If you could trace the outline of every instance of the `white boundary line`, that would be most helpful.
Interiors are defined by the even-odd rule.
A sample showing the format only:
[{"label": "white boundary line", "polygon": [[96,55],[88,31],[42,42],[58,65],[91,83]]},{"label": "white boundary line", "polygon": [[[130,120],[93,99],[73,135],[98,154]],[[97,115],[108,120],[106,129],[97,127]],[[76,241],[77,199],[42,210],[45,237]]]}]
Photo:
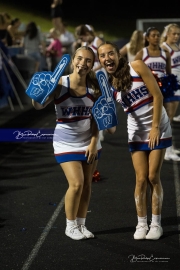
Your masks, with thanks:
[{"label": "white boundary line", "polygon": [[34,247],[29,256],[25,262],[21,270],[28,270],[33,261],[38,253],[39,250],[46,238],[49,232],[53,226],[53,225],[57,218],[61,210],[64,205],[64,197],[63,197],[59,204],[54,212],[54,213],[47,224],[37,242]]}]

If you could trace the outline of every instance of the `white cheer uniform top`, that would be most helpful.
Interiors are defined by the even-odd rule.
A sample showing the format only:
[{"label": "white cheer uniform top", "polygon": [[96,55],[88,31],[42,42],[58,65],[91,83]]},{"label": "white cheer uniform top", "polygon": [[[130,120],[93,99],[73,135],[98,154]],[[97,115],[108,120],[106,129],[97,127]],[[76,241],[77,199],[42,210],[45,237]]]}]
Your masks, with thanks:
[{"label": "white cheer uniform top", "polygon": [[[130,73],[132,77],[132,85],[130,89],[125,92],[123,91],[119,92],[112,88],[114,99],[121,104],[124,110],[128,114],[127,123],[128,135],[129,151],[150,151],[150,148],[148,146],[149,139],[148,138],[152,125],[153,115],[153,98],[142,79],[135,71],[129,62],[130,69]],[[164,106],[162,109],[162,113],[160,125],[160,132],[161,132],[159,145],[154,148],[156,149],[166,148],[172,145],[172,133],[169,119],[166,112]]]},{"label": "white cheer uniform top", "polygon": [[146,46],[144,49],[143,47],[143,55],[142,60],[156,75],[160,78],[165,76],[166,72],[166,54],[164,50],[162,49],[160,49],[160,56],[149,56],[148,50]]},{"label": "white cheer uniform top", "polygon": [[[176,76],[177,76],[178,83],[180,86],[180,50],[177,45],[177,51],[175,51],[165,42],[163,42],[162,45],[165,46],[170,53],[171,57],[171,73],[175,75]],[[171,101],[180,101],[180,89],[174,92],[174,97],[171,98]]]},{"label": "white cheer uniform top", "polygon": [[[69,75],[62,77],[62,87],[60,95],[57,99],[54,100],[56,114],[56,118],[57,124],[54,133],[53,141],[54,151],[55,156],[58,163],[74,160],[88,160],[85,156],[85,152],[87,147],[90,143],[92,134],[91,133],[91,110],[93,106],[94,102],[94,90],[87,87],[87,91],[85,95],[81,96],[72,96],[69,91],[70,83]],[[101,150],[101,144],[99,139],[97,146],[97,150]]]}]

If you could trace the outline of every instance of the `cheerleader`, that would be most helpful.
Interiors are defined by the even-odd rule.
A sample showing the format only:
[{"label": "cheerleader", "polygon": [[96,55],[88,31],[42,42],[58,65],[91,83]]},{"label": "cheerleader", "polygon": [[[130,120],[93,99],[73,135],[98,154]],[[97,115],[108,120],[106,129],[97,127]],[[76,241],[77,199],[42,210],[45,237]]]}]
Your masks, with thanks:
[{"label": "cheerleader", "polygon": [[129,42],[122,47],[119,51],[122,57],[123,56],[128,58],[126,59],[130,62],[133,61],[136,55],[136,53],[140,51],[144,46],[144,38],[143,31],[139,30],[135,30],[132,34],[132,35]]},{"label": "cheerleader", "polygon": [[[171,122],[172,123],[174,116],[175,118],[176,113],[180,100],[180,50],[178,46],[178,43],[180,39],[180,26],[176,24],[172,23],[173,24],[170,24],[165,27],[160,40],[161,47],[169,52],[171,56],[171,73],[178,77],[177,78],[179,86],[179,89],[176,91],[174,91],[174,95],[168,99],[164,101],[164,105],[166,109]],[[173,160],[180,161],[180,156],[179,159],[175,159],[171,158],[178,155],[176,154],[180,154],[180,150],[176,149],[173,147],[168,149],[167,148],[166,159],[168,160],[172,159]]]},{"label": "cheerleader", "polygon": [[[149,27],[146,32],[145,39],[145,47],[136,54],[135,60],[142,60],[151,70],[155,76],[161,80],[162,80],[171,74],[171,57],[169,51],[165,50],[160,47],[160,34],[159,30],[155,27]],[[165,160],[169,160],[180,161],[180,157],[173,151],[173,147],[170,147],[166,149],[165,157],[164,158]],[[163,102],[165,107],[166,102],[174,95],[173,89],[170,89],[172,90],[168,92],[168,90],[163,93],[164,97],[164,98]]]},{"label": "cheerleader", "polygon": [[[172,144],[172,133],[169,119],[163,105],[163,97],[159,87],[151,71],[142,60],[138,60],[128,63],[125,58],[120,56],[119,49],[115,44],[109,42],[105,42],[98,47],[98,56],[101,64],[109,75],[109,79],[113,89],[113,95],[116,101],[122,104],[123,109],[127,113],[128,141],[136,177],[135,194],[134,192],[138,223],[134,235],[134,239],[139,240],[145,239],[150,240],[157,240],[162,236],[163,232],[161,224],[161,213],[163,198],[163,190],[160,177],[160,174],[166,148]],[[150,226],[150,231],[147,222],[147,187],[150,183],[152,194],[151,198],[152,220]]]},{"label": "cheerleader", "polygon": [[[80,43],[81,45],[85,45],[83,44],[90,46],[93,50],[96,56],[95,62],[93,68],[93,69],[95,72],[101,69],[102,69],[102,67],[99,62],[97,56],[97,47],[104,41],[99,37],[97,36],[92,25],[84,24],[77,26],[75,30],[75,35],[77,39]],[[104,133],[105,132],[101,131],[99,133],[100,140],[103,141],[104,141]],[[102,71],[106,72],[105,70]]]},{"label": "cheerleader", "polygon": [[53,143],[55,158],[60,165],[67,179],[69,186],[65,196],[65,202],[66,224],[65,234],[69,237],[75,240],[79,240],[94,237],[93,233],[88,230],[85,225],[86,217],[91,194],[91,189],[92,179],[101,151],[101,144],[98,135],[98,130],[96,124],[91,115],[91,110],[95,101],[101,95],[98,82],[92,69],[95,59],[95,55],[92,49],[86,46],[84,46],[77,49],[77,50],[72,57],[72,67],[73,71],[70,75],[62,76],[55,91],[47,98],[46,102],[42,105],[33,100],[32,102],[35,109],[43,109],[52,101],[54,101],[56,113],[56,118],[57,124],[54,133]]}]

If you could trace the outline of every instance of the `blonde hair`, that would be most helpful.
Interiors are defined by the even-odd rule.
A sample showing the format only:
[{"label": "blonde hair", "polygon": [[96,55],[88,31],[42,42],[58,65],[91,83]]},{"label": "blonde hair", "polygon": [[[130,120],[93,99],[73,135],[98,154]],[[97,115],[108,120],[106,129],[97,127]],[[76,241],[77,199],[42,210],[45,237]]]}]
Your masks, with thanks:
[{"label": "blonde hair", "polygon": [[161,35],[160,40],[160,44],[161,44],[167,40],[167,35],[171,30],[172,32],[172,28],[179,28],[180,30],[180,26],[178,24],[174,23],[170,24],[164,27],[164,30]]},{"label": "blonde hair", "polygon": [[56,28],[51,28],[49,31],[50,34],[52,34],[58,38],[60,35],[60,34],[59,30],[55,29]]},{"label": "blonde hair", "polygon": [[135,30],[132,35],[130,39],[130,44],[129,51],[132,55],[136,55],[137,52],[141,50],[144,46],[144,38],[143,31],[139,30]]}]

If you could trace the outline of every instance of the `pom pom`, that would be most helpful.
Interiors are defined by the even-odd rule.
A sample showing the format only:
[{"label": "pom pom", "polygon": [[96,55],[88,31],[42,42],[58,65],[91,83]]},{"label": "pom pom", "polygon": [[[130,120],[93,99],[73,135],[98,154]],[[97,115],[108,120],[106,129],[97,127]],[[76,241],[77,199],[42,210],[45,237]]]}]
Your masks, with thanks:
[{"label": "pom pom", "polygon": [[166,76],[160,78],[155,74],[153,73],[155,72],[152,72],[159,86],[164,98],[166,98],[174,96],[174,92],[178,90],[179,88],[180,90],[180,86],[178,85],[177,76],[173,75],[175,74],[171,74],[165,75]]},{"label": "pom pom", "polygon": [[95,170],[94,174],[93,175],[92,181],[95,182],[97,182],[101,180],[100,178],[100,174],[98,170]]}]

